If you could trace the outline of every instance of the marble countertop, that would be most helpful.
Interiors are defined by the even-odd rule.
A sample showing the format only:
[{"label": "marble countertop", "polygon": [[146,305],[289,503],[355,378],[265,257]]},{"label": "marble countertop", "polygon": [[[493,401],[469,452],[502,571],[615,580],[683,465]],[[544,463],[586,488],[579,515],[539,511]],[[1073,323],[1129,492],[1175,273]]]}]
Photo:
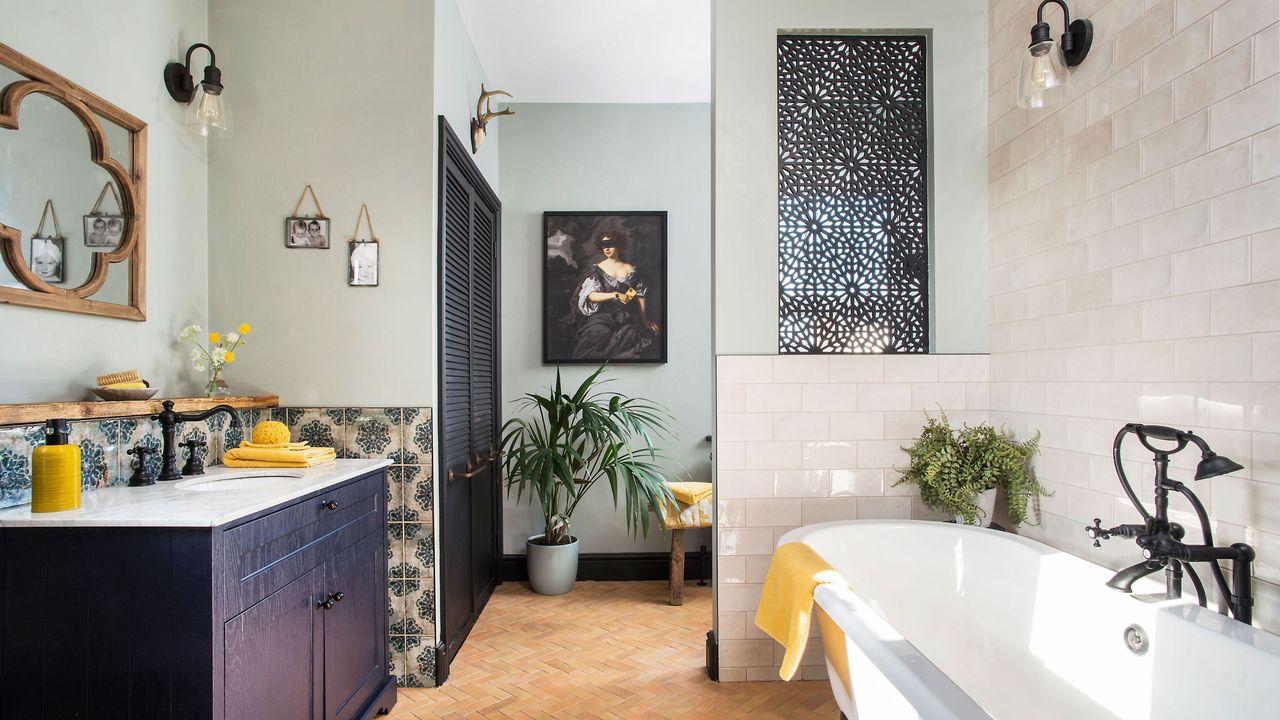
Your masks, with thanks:
[{"label": "marble countertop", "polygon": [[[81,508],[57,513],[32,513],[30,504],[0,510],[0,527],[216,527],[331,486],[390,464],[390,460],[340,459],[323,465],[307,469],[273,468],[249,469],[214,466],[202,475],[145,487],[114,486],[83,493]],[[244,479],[232,481],[234,489],[211,490],[219,480],[226,482],[227,475]]]}]

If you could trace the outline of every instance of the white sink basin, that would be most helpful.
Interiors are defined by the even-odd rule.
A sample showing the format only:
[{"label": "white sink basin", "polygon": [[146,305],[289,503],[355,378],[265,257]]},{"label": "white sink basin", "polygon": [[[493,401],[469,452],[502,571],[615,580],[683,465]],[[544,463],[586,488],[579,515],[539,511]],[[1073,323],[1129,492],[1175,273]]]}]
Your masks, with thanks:
[{"label": "white sink basin", "polygon": [[221,491],[245,491],[274,489],[294,482],[303,477],[303,472],[281,470],[262,471],[220,474],[199,477],[179,482],[175,487],[184,490],[204,492]]}]

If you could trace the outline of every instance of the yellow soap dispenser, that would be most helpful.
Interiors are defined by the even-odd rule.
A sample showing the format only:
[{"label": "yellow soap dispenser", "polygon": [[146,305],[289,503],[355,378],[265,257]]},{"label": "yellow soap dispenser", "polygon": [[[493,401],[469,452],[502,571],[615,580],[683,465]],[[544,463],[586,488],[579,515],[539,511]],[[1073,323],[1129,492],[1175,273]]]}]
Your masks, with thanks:
[{"label": "yellow soap dispenser", "polygon": [[32,512],[57,512],[79,508],[81,504],[81,450],[79,446],[69,443],[70,423],[64,419],[47,420],[45,427],[46,444],[35,448],[32,453]]}]

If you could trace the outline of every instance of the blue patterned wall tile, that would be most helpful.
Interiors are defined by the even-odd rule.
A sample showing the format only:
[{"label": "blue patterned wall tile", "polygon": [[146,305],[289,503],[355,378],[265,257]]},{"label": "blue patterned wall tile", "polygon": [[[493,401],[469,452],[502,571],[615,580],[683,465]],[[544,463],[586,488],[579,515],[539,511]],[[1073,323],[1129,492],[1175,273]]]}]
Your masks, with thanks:
[{"label": "blue patterned wall tile", "polygon": [[30,467],[31,452],[37,444],[43,443],[43,430],[41,426],[14,426],[12,427],[0,427],[0,507],[7,507],[30,503],[31,472]]},{"label": "blue patterned wall tile", "polygon": [[413,480],[405,480],[403,492],[405,507],[416,510],[421,520],[428,521],[432,519],[433,497],[434,491],[433,482],[429,474],[422,468],[418,466],[407,466],[406,471],[411,467],[419,471],[414,476]]},{"label": "blue patterned wall tile", "polygon": [[307,442],[314,447],[332,447],[336,450],[343,448],[346,426],[337,423],[327,408],[311,407],[302,409],[286,408],[288,423],[292,442]]},{"label": "blue patterned wall tile", "polygon": [[80,446],[81,452],[81,482],[83,490],[90,491],[109,485],[114,478],[118,466],[117,447],[109,438],[115,436],[117,432],[107,430],[108,423],[115,425],[115,421],[81,421],[70,423],[69,443]]},{"label": "blue patterned wall tile", "polygon": [[361,408],[353,423],[347,425],[345,449],[361,458],[389,458],[403,447],[403,429],[400,423],[393,421],[385,408]]},{"label": "blue patterned wall tile", "polygon": [[424,642],[422,647],[413,655],[414,662],[411,669],[415,672],[418,681],[426,684],[420,687],[430,687],[434,685],[435,661],[434,642]]},{"label": "blue patterned wall tile", "polygon": [[415,565],[417,569],[417,576],[424,578],[434,577],[434,538],[431,525],[424,525],[413,538],[406,537],[404,544],[404,554],[406,561]]},{"label": "blue patterned wall tile", "polygon": [[431,408],[403,408],[406,421],[404,425],[404,446],[420,454],[430,455],[432,451],[432,445],[433,425]]},{"label": "blue patterned wall tile", "polygon": [[387,468],[387,485],[386,500],[388,511],[403,507],[403,472],[404,468],[393,466]]}]

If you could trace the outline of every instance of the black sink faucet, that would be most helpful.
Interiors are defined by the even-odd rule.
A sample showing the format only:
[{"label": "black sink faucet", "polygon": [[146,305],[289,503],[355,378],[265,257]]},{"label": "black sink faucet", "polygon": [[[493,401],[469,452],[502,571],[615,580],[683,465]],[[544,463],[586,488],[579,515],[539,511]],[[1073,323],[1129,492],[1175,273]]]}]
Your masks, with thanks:
[{"label": "black sink faucet", "polygon": [[179,422],[201,421],[219,412],[226,412],[230,417],[231,426],[238,428],[242,425],[238,414],[234,408],[225,404],[215,406],[203,412],[193,413],[180,413],[173,410],[174,402],[166,400],[162,404],[163,409],[159,414],[152,416],[152,420],[158,420],[161,427],[162,443],[161,470],[156,480],[161,481],[181,480],[182,476],[177,463],[177,426]]},{"label": "black sink faucet", "polygon": [[[1167,476],[1171,456],[1194,444],[1202,454],[1194,478],[1199,481],[1241,470],[1243,466],[1214,452],[1204,440],[1190,431],[1182,431],[1163,426],[1129,423],[1118,432],[1113,444],[1113,461],[1123,489],[1144,520],[1143,524],[1122,524],[1112,528],[1102,528],[1100,518],[1085,528],[1095,547],[1100,547],[1100,540],[1118,536],[1133,539],[1142,550],[1144,560],[1117,573],[1106,585],[1123,592],[1131,592],[1132,585],[1139,579],[1163,568],[1166,574],[1166,598],[1181,598],[1184,571],[1190,576],[1201,606],[1207,606],[1205,588],[1192,563],[1207,563],[1220,594],[1225,601],[1232,617],[1247,624],[1251,622],[1253,602],[1251,568],[1255,553],[1252,547],[1238,542],[1228,547],[1215,547],[1208,516],[1202,503],[1186,485]],[[1121,456],[1121,445],[1128,434],[1134,434],[1145,448],[1153,454],[1155,468],[1154,487],[1155,513],[1149,512],[1137,497],[1124,472]],[[1203,545],[1190,545],[1183,542],[1184,528],[1168,519],[1169,491],[1184,495],[1195,511],[1202,529]],[[1233,560],[1232,587],[1228,588],[1219,560]],[[1153,440],[1175,443],[1172,448],[1152,444]]]}]

